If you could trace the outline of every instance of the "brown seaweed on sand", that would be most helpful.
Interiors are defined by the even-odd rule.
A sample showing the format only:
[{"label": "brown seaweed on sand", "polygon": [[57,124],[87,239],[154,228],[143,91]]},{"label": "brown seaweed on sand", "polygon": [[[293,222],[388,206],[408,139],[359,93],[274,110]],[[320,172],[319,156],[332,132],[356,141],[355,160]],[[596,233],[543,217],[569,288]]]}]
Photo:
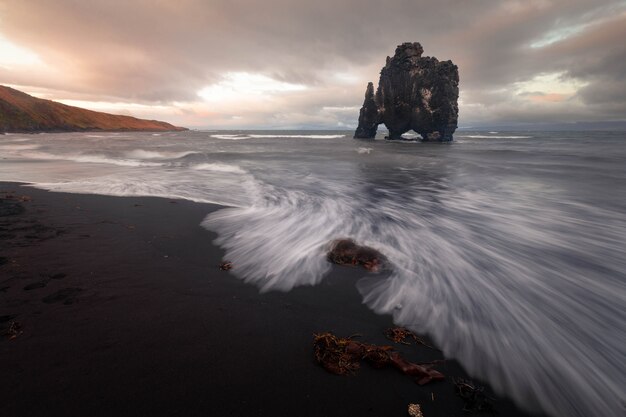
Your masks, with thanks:
[{"label": "brown seaweed on sand", "polygon": [[220,263],[219,268],[220,270],[227,271],[231,269],[232,269],[233,265],[232,262],[227,261],[223,261],[225,262]]},{"label": "brown seaweed on sand", "polygon": [[21,323],[16,321],[12,321],[10,324],[8,329],[6,330],[5,335],[9,340],[11,340],[15,339],[23,333]]},{"label": "brown seaweed on sand", "polygon": [[410,417],[423,417],[423,415],[421,411],[421,408],[419,404],[409,404],[408,406],[408,410],[407,410]]},{"label": "brown seaweed on sand", "polygon": [[471,382],[461,378],[457,378],[453,380],[455,387],[455,393],[464,401],[464,406],[463,411],[470,413],[479,412],[494,412],[493,403],[494,399],[484,394],[484,387],[478,386]]},{"label": "brown seaweed on sand", "polygon": [[405,341],[407,338],[411,338],[417,341],[418,337],[414,333],[407,329],[403,327],[393,327],[385,330],[385,335],[387,338],[395,343],[410,345],[410,342]]},{"label": "brown seaweed on sand", "polygon": [[390,340],[396,343],[407,345],[412,344],[406,339],[412,339],[416,345],[421,345],[430,348],[435,349],[411,331],[403,327],[393,327],[385,330],[384,335]]},{"label": "brown seaweed on sand", "polygon": [[314,356],[317,362],[329,372],[340,375],[352,374],[360,368],[360,361],[364,360],[374,367],[378,368],[393,366],[405,374],[416,378],[418,384],[422,385],[434,380],[444,380],[444,375],[437,371],[432,369],[430,365],[421,365],[410,362],[403,358],[401,354],[389,346],[372,345],[355,341],[352,337],[340,338],[331,333],[314,334]]}]

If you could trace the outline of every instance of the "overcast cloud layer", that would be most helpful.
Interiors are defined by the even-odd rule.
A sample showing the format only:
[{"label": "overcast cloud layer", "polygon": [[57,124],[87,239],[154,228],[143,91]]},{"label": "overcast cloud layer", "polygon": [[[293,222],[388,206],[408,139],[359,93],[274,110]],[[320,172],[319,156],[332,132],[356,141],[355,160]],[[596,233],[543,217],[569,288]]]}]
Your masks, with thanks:
[{"label": "overcast cloud layer", "polygon": [[513,1],[317,0],[313,2],[286,0],[192,0],[160,1],[0,0],[0,81],[36,95],[94,109],[161,119],[187,126],[216,128],[255,127],[278,128],[303,127],[354,128],[367,81],[377,82],[380,69],[397,44],[407,41],[421,41],[426,54],[458,64],[461,81],[460,125],[626,120],[626,1],[535,0]]}]

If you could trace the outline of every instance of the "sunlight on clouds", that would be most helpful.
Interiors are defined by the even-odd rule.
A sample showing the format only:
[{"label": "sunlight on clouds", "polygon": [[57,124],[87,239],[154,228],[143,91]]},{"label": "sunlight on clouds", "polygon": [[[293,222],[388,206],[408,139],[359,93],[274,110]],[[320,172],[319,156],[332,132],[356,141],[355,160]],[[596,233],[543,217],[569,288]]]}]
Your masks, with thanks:
[{"label": "sunlight on clouds", "polygon": [[56,100],[56,101],[68,105],[98,111],[117,111],[134,110],[145,111],[170,109],[172,106],[150,105],[145,105],[136,103],[114,102],[104,102],[92,101],[64,99]]},{"label": "sunlight on clouds", "polygon": [[252,96],[262,96],[290,92],[307,90],[306,86],[299,84],[294,84],[276,80],[261,74],[257,74],[244,72],[229,72],[224,75],[223,80],[216,84],[211,85],[204,88],[197,93],[200,97],[209,102],[218,102],[242,100],[248,99]]},{"label": "sunlight on clouds", "polygon": [[571,98],[573,95],[569,95],[556,93],[542,94],[531,94],[526,97],[533,102],[542,103],[557,103],[565,101]]},{"label": "sunlight on clouds", "polygon": [[184,105],[177,103],[173,103],[170,105],[148,105],[136,103],[95,101],[67,99],[56,99],[51,95],[32,94],[35,96],[40,96],[40,98],[51,98],[58,102],[68,105],[101,112],[131,116],[140,118],[153,119],[165,119],[175,121],[176,116],[180,116],[180,114],[184,109]]},{"label": "sunlight on clouds", "polygon": [[563,72],[538,75],[527,81],[513,83],[515,93],[520,96],[541,96],[543,95],[552,97],[552,100],[545,101],[561,101],[574,95],[580,89],[588,84],[572,78],[566,78]]},{"label": "sunlight on clouds", "polygon": [[583,31],[590,25],[588,24],[581,24],[568,27],[560,28],[549,32],[543,35],[541,38],[530,45],[531,48],[535,49],[544,47],[566,39]]},{"label": "sunlight on clouds", "polygon": [[0,37],[0,65],[10,69],[17,66],[41,65],[43,63],[37,54],[25,48],[23,48],[10,42],[1,36]]},{"label": "sunlight on clouds", "polygon": [[545,47],[581,34],[588,29],[592,27],[604,24],[626,13],[626,1],[622,1],[607,5],[602,5],[583,14],[579,22],[569,22],[569,25],[557,19],[557,25],[561,23],[561,26],[548,31],[535,41],[530,44],[530,48],[537,49]]},{"label": "sunlight on clouds", "polygon": [[362,84],[362,80],[361,77],[351,73],[339,72],[337,72],[332,75],[332,79],[337,82],[341,84],[346,84],[351,85],[358,84]]},{"label": "sunlight on clouds", "polygon": [[336,112],[348,112],[352,113],[356,112],[357,114],[360,109],[360,106],[323,106],[322,109],[323,111]]}]

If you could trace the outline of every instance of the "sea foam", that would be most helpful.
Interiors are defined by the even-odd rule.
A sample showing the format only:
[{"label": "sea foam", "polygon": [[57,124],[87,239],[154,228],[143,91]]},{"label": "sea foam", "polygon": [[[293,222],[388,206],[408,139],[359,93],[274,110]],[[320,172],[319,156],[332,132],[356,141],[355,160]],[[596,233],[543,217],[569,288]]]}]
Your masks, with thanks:
[{"label": "sea foam", "polygon": [[150,150],[137,149],[130,151],[124,153],[128,158],[141,159],[175,159],[182,158],[189,155],[197,154],[199,152],[189,151],[177,152],[157,150]]},{"label": "sea foam", "polygon": [[485,139],[523,139],[532,138],[532,136],[514,135],[502,136],[504,135],[460,135],[458,136],[464,138]]},{"label": "sea foam", "polygon": [[191,167],[196,170],[204,170],[229,173],[245,174],[246,171],[237,166],[233,165],[217,163],[203,163]]}]

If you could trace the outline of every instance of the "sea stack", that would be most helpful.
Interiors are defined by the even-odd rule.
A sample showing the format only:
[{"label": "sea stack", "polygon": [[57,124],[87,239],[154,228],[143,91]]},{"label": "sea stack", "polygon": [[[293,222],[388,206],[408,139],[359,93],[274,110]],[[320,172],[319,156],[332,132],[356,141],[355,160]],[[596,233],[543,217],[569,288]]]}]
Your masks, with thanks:
[{"label": "sea stack", "polygon": [[389,131],[389,139],[400,139],[402,134],[411,130],[421,135],[423,141],[449,142],[453,140],[453,134],[457,127],[459,83],[458,67],[450,61],[440,61],[434,57],[422,57],[423,49],[420,43],[411,43],[407,42],[398,46],[393,57],[387,57],[386,65],[382,68],[376,94],[372,82],[367,85],[364,102],[359,114],[359,123],[353,138],[371,139],[375,137],[378,125],[384,123]]}]

